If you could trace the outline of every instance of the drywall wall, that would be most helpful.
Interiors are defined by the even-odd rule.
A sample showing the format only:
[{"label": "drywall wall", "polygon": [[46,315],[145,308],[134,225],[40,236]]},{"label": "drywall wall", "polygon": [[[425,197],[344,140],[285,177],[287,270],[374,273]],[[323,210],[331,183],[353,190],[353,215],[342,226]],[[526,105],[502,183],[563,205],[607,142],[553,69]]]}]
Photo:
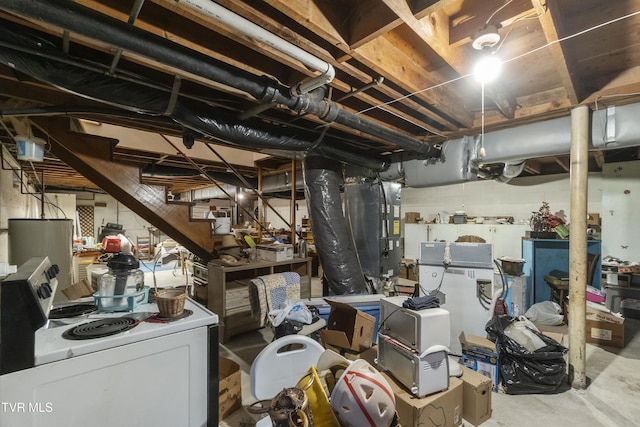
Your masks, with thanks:
[{"label": "drywall wall", "polygon": [[[528,221],[533,211],[538,211],[543,201],[549,202],[552,213],[568,220],[570,211],[570,182],[568,174],[537,177],[516,178],[507,183],[492,181],[479,181],[424,189],[402,188],[402,212],[419,212],[424,220],[433,220],[439,212],[448,212],[452,214],[458,211],[465,211],[467,215],[487,217],[504,216],[513,216],[516,223]],[[588,212],[602,212],[602,179],[600,174],[590,174],[588,185]]]},{"label": "drywall wall", "polygon": [[640,205],[640,161],[623,162],[604,165],[602,177],[603,183],[603,193],[602,198],[603,202],[602,219],[603,234],[602,239],[603,255],[609,255],[625,261],[640,261],[640,228],[638,218],[639,214],[638,209]]}]

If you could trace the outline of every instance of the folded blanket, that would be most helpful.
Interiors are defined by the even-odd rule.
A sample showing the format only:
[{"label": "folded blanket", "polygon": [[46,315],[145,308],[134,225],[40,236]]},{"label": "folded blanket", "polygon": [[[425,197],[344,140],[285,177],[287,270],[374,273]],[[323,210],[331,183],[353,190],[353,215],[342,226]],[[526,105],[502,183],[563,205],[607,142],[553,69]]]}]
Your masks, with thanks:
[{"label": "folded blanket", "polygon": [[292,272],[284,272],[261,276],[251,280],[249,290],[249,294],[253,318],[259,321],[261,327],[268,325],[268,314],[272,309],[282,308],[286,300],[300,300],[300,277],[298,273]]},{"label": "folded blanket", "polygon": [[403,307],[409,309],[416,311],[425,309],[434,308],[440,308],[440,303],[439,299],[435,296],[423,296],[421,297],[416,297],[407,299],[403,303]]}]

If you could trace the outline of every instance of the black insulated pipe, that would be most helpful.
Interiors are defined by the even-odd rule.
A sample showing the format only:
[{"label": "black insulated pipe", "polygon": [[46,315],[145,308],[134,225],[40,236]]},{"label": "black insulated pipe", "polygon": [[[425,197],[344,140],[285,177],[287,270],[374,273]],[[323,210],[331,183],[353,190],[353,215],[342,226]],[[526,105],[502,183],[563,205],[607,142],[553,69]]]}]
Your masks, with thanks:
[{"label": "black insulated pipe", "polygon": [[3,0],[0,8],[33,19],[55,25],[69,31],[113,45],[117,48],[126,50],[180,70],[224,84],[247,93],[260,100],[269,92],[272,101],[286,106],[299,113],[311,113],[329,122],[333,121],[377,137],[381,137],[406,149],[418,153],[420,158],[430,158],[439,157],[439,150],[435,147],[342,109],[337,108],[335,103],[323,100],[314,100],[306,94],[298,96],[290,96],[288,88],[281,85],[270,88],[257,81],[253,74],[200,53],[93,10],[69,0],[43,0],[35,1],[13,0]]},{"label": "black insulated pipe", "polygon": [[[131,82],[121,80],[92,71],[66,64],[52,61],[50,56],[46,59],[5,48],[0,48],[0,62],[34,78],[88,98],[127,110],[132,114],[150,115],[160,119],[166,110],[171,97],[169,93]],[[289,150],[300,151],[314,150],[326,156],[342,162],[350,162],[376,170],[383,170],[386,166],[385,162],[364,157],[360,154],[352,153],[325,145],[316,147],[314,142],[300,139],[289,135],[274,135],[250,125],[250,121],[240,121],[230,114],[204,103],[178,97],[171,116],[174,121],[188,128],[211,138],[217,138],[239,147],[249,147],[257,149]],[[0,42],[12,31],[0,27]],[[73,108],[51,109],[52,113],[57,110],[66,115]],[[109,114],[113,114],[113,109],[104,109]]]}]

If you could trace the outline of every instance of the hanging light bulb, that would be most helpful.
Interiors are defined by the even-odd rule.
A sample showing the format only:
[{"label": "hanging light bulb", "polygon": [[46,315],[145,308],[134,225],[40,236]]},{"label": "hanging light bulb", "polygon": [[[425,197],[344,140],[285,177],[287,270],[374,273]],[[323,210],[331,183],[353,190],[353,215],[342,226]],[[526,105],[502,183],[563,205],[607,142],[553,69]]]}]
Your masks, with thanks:
[{"label": "hanging light bulb", "polygon": [[500,75],[502,64],[499,58],[488,49],[485,47],[481,58],[476,64],[473,71],[474,76],[479,83],[486,84],[495,81]]},{"label": "hanging light bulb", "polygon": [[496,26],[487,24],[472,36],[472,47],[477,50],[482,52],[482,56],[476,64],[473,73],[477,81],[481,83],[489,83],[495,80],[499,76],[501,69],[501,62],[497,56],[492,52],[492,48],[497,45],[501,38],[499,34]]}]

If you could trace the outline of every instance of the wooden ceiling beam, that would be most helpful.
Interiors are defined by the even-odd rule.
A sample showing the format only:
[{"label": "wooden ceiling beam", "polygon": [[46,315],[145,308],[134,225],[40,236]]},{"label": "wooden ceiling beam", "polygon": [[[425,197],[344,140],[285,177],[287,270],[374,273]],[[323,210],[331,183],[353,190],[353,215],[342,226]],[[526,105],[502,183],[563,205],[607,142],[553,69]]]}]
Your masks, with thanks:
[{"label": "wooden ceiling beam", "polygon": [[582,99],[581,88],[581,84],[578,73],[574,70],[573,61],[570,54],[566,51],[562,44],[558,42],[564,28],[560,11],[556,2],[541,0],[531,0],[536,11],[550,51],[569,100],[572,105],[578,105]]},{"label": "wooden ceiling beam", "polygon": [[[450,21],[449,17],[443,9],[436,10],[420,20],[416,19],[407,5],[398,4],[398,0],[383,0],[387,5],[391,6],[409,28],[455,71],[461,76],[466,76],[472,68],[468,53],[461,47],[449,46]],[[494,102],[505,117],[513,119],[515,107],[515,98],[502,89],[495,86],[485,93]],[[435,104],[441,108],[442,104]],[[462,122],[468,125],[468,122]]]},{"label": "wooden ceiling beam", "polygon": [[604,154],[602,150],[597,150],[599,151],[594,151],[592,154],[598,168],[601,170],[603,166],[606,162]]},{"label": "wooden ceiling beam", "polygon": [[527,159],[524,168],[524,170],[531,174],[538,175],[542,174],[542,164],[537,160],[533,159],[529,159],[528,161]]},{"label": "wooden ceiling beam", "polygon": [[[384,42],[385,37],[367,37],[367,43],[359,43],[353,48],[347,44],[348,35],[342,35],[346,31],[333,15],[337,9],[333,6],[326,11],[320,8],[320,3],[312,0],[265,0],[265,2],[299,22],[304,22],[306,27],[314,33],[341,49],[348,58],[336,58],[332,64],[336,69],[358,79],[363,86],[378,76],[362,72],[357,65],[346,59],[353,58],[386,79],[395,80],[396,70],[389,66],[380,64],[382,55],[385,63],[393,61],[398,54],[398,50]],[[453,123],[437,111],[426,108],[424,104],[437,106],[438,110],[447,103],[428,93],[422,93],[407,98],[405,94],[384,83],[375,87],[375,91],[416,111],[416,115],[410,118],[402,108],[396,108],[393,104],[387,104],[387,99],[382,100],[364,93],[357,94],[356,97],[373,106],[380,106],[395,116],[403,118],[435,134],[440,134],[442,131],[420,118],[424,116],[448,130],[457,130],[459,125]],[[421,68],[416,71],[421,77],[418,85],[407,86],[404,81],[399,82],[401,87],[409,93],[425,89],[425,70]],[[411,2],[418,14],[431,9],[422,7],[427,4],[432,4],[430,0]],[[462,123],[468,123],[469,116],[465,116],[463,121],[459,116],[459,112],[446,111],[446,107],[443,112]],[[331,85],[348,93],[350,87],[341,84],[336,78]],[[436,2],[448,4],[451,0]],[[416,102],[412,98],[417,98],[421,102]],[[377,50],[384,53],[376,55]],[[432,84],[439,83],[433,79]]]},{"label": "wooden ceiling beam", "polygon": [[558,156],[554,157],[554,162],[561,166],[561,167],[565,172],[569,172],[570,170],[570,164],[566,156]]},{"label": "wooden ceiling beam", "polygon": [[[481,0],[465,4],[465,15],[452,17],[452,22],[449,34],[449,45],[452,47],[457,47],[471,42],[474,34],[486,26],[486,21],[490,18],[492,13],[505,4],[505,0]],[[514,0],[496,13],[489,23],[499,28],[504,28],[509,26],[525,17],[532,15],[534,11],[530,0]],[[501,36],[505,36],[506,31],[501,31]]]}]

